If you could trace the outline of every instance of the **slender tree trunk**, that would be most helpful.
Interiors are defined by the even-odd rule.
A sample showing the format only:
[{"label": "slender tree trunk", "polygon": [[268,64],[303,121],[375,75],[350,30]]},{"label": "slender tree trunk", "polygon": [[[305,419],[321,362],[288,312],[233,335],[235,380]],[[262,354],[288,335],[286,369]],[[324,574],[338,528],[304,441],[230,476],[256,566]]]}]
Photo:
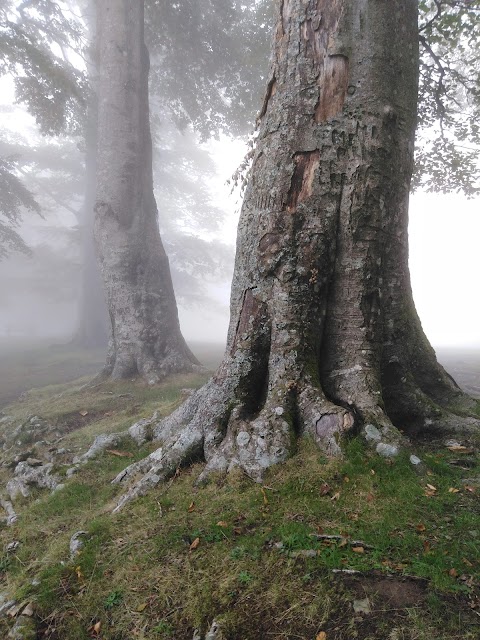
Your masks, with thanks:
[{"label": "slender tree trunk", "polygon": [[168,260],[162,245],[157,225],[157,210],[153,192],[151,136],[149,122],[148,87],[149,59],[144,40],[144,6],[137,0],[98,0],[97,15],[99,51],[99,97],[96,212],[95,233],[111,325],[111,333],[105,373],[115,378],[139,375],[154,382],[171,373],[191,370],[199,364],[187,346],[181,334]]},{"label": "slender tree trunk", "polygon": [[442,407],[456,403],[465,409],[472,405],[438,363],[424,335],[413,305],[408,267],[407,232],[408,204],[416,121],[418,58],[417,0],[281,0],[278,5],[271,77],[260,117],[259,135],[239,224],[236,261],[231,298],[231,318],[226,355],[214,378],[169,417],[157,424],[153,433],[163,448],[120,474],[119,482],[141,471],[145,475],[121,498],[119,506],[145,491],[194,455],[208,462],[202,476],[238,466],[258,480],[265,469],[292,454],[298,434],[308,433],[327,454],[340,454],[343,433],[360,429],[381,455],[396,456],[405,433],[478,429],[478,421],[447,413]]},{"label": "slender tree trunk", "polygon": [[98,108],[95,84],[92,80],[94,73],[91,63],[88,70],[91,81],[91,93],[88,111],[85,141],[86,146],[85,161],[86,166],[85,185],[85,197],[82,212],[82,224],[83,240],[81,288],[78,312],[78,323],[73,342],[82,348],[95,348],[106,347],[108,342],[108,315],[98,262],[96,258],[94,239],[94,213],[96,193],[96,174],[97,113]]}]

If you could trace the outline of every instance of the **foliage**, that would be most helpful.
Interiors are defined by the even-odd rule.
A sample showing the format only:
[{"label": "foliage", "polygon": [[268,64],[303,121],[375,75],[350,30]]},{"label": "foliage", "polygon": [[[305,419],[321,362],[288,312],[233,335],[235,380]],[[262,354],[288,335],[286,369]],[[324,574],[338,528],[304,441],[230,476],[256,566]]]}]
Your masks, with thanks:
[{"label": "foliage", "polygon": [[478,161],[480,146],[480,0],[421,0],[419,4],[421,18],[419,30],[421,51],[420,72],[419,131],[416,155],[417,167],[415,185],[431,191],[462,191],[471,197],[480,191],[480,167]]},{"label": "foliage", "polygon": [[171,115],[176,125],[183,129],[189,122],[205,138],[217,135],[220,128],[234,136],[250,132],[258,110],[268,68],[269,38],[272,28],[274,3],[267,0],[187,0],[183,2],[162,2],[158,0],[146,0],[146,35],[152,58],[151,81],[151,92]]},{"label": "foliage", "polygon": [[0,260],[4,258],[12,251],[20,251],[24,253],[28,253],[28,249],[21,237],[16,230],[20,224],[23,211],[29,210],[40,214],[40,208],[32,194],[17,177],[14,172],[17,162],[14,157],[4,158],[0,158]]}]

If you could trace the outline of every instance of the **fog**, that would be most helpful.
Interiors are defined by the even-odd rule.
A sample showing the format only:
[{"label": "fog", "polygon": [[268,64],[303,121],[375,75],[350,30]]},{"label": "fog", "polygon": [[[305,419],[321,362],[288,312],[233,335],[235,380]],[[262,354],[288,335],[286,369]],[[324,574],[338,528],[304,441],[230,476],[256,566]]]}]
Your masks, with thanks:
[{"label": "fog", "polygon": [[[40,204],[40,214],[25,209],[15,230],[28,248],[28,254],[13,249],[0,262],[1,307],[0,312],[0,337],[19,340],[44,339],[53,343],[68,343],[75,336],[81,321],[87,263],[90,267],[93,257],[84,250],[92,231],[82,212],[85,189],[85,144],[78,132],[44,137],[24,102],[17,101],[11,72],[0,79],[1,117],[0,156],[15,157],[15,173]],[[240,192],[227,183],[247,152],[248,131],[252,129],[252,120],[245,120],[229,129],[224,123],[209,134],[193,121],[180,124],[165,109],[155,90],[162,76],[157,57],[152,57],[152,121],[153,125],[155,190],[159,212],[159,224],[171,265],[182,330],[188,341],[224,344],[229,318],[229,291],[233,268],[236,226],[241,202]],[[436,347],[480,348],[478,280],[478,239],[480,235],[480,199],[468,199],[460,193],[446,195],[418,192],[411,199],[410,234],[410,265],[415,300],[425,331]],[[253,93],[252,104],[260,105],[268,59],[267,29],[263,24],[261,50],[267,53],[258,68],[260,80],[248,90]],[[205,111],[205,120],[212,119],[210,111]],[[233,100],[224,96],[225,105]],[[87,282],[87,290],[96,285]]]}]

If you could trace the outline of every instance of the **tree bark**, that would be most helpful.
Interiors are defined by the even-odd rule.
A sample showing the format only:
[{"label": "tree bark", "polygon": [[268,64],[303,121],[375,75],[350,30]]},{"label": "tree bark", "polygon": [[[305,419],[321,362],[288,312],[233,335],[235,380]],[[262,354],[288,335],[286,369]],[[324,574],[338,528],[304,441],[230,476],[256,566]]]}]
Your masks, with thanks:
[{"label": "tree bark", "polygon": [[144,6],[137,0],[97,0],[97,28],[99,47],[99,103],[97,157],[97,184],[95,234],[111,325],[111,332],[105,374],[117,378],[140,375],[152,383],[171,373],[191,370],[199,365],[181,335],[169,264],[158,232],[157,209],[153,192],[151,136],[149,122],[148,87],[149,59],[144,40]]},{"label": "tree bark", "polygon": [[455,404],[466,412],[473,405],[437,362],[416,315],[410,285],[407,241],[408,199],[412,170],[417,101],[418,47],[417,0],[281,0],[278,6],[271,76],[260,117],[258,139],[239,224],[236,261],[231,298],[231,317],[226,355],[214,377],[171,416],[155,425],[153,436],[164,446],[146,459],[128,468],[117,479],[118,483],[141,471],[144,475],[121,499],[118,508],[173,472],[182,462],[202,456],[207,462],[202,478],[212,471],[226,471],[239,466],[254,479],[261,479],[264,469],[291,456],[298,434],[309,434],[327,454],[340,454],[343,434],[355,429],[362,432],[380,455],[395,456],[404,440],[402,433],[478,429],[478,421],[444,411]]}]

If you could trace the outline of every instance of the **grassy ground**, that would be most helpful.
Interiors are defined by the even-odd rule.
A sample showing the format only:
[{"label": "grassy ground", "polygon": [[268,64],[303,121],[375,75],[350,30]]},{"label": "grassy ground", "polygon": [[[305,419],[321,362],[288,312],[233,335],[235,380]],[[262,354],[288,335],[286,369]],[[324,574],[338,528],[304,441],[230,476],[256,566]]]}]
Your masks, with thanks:
[{"label": "grassy ground", "polygon": [[[422,475],[415,472],[406,455],[391,463],[373,455],[355,438],[349,443],[344,460],[326,460],[307,439],[301,442],[297,454],[287,463],[271,470],[262,487],[239,473],[217,478],[200,490],[194,486],[202,464],[181,470],[173,479],[113,517],[110,512],[120,490],[109,481],[128,464],[150,452],[148,446],[138,451],[128,443],[86,466],[55,494],[38,493],[17,506],[21,516],[14,526],[0,529],[0,590],[14,595],[18,601],[31,602],[39,625],[39,639],[61,640],[192,639],[195,628],[205,630],[215,617],[221,623],[226,640],[282,639],[327,640],[475,640],[480,638],[480,508],[478,500],[480,468],[477,443],[464,442],[466,449],[449,449],[441,442],[417,452],[426,462]],[[200,385],[207,376],[179,376],[155,388],[124,383],[85,387],[84,380],[35,390],[3,410],[19,423],[33,413],[42,416],[62,435],[61,446],[74,454],[86,449],[96,433],[120,430],[157,409],[164,416],[184,398],[183,389]],[[88,531],[86,546],[75,559],[69,557],[69,538],[78,530]],[[0,637],[5,637],[12,620],[0,620]],[[14,553],[1,552],[14,539],[21,543]],[[10,471],[4,465],[0,478],[4,483]],[[14,452],[3,453],[6,464]]]}]

